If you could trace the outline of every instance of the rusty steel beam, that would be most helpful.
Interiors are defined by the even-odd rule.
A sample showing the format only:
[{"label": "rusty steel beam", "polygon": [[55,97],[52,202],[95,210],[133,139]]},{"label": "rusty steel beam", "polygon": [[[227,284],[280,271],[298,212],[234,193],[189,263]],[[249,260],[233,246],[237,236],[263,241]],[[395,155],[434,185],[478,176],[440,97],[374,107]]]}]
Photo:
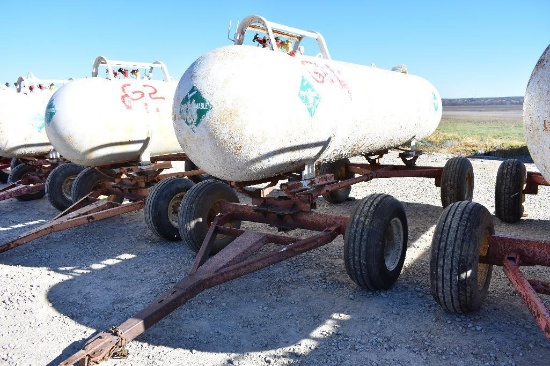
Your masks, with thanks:
[{"label": "rusty steel beam", "polygon": [[550,283],[547,282],[534,279],[531,279],[528,281],[535,291],[536,292],[540,294],[550,295]]},{"label": "rusty steel beam", "polygon": [[153,156],[151,158],[151,162],[154,163],[161,161],[184,161],[189,159],[185,153],[174,153],[176,154],[172,154]]},{"label": "rusty steel beam", "polygon": [[531,266],[535,265],[550,266],[550,241],[537,240],[494,235],[490,237],[487,255],[479,258],[479,262],[500,266],[507,257],[512,254],[517,254],[520,259],[519,265]]},{"label": "rusty steel beam", "polygon": [[[74,211],[67,210],[63,212],[51,221],[41,226],[31,230],[23,234],[12,240],[0,244],[0,253],[2,253],[38,238],[55,232],[98,221],[125,213],[139,210],[143,208],[144,204],[143,200],[125,204],[121,204],[105,200],[99,200],[89,197],[90,200],[96,200],[90,204],[86,204],[85,206]],[[81,204],[86,201],[80,200],[79,203]]]},{"label": "rusty steel beam", "polygon": [[227,216],[224,216],[224,222],[236,220],[262,223],[289,230],[297,228],[315,231],[323,231],[328,227],[337,226],[342,228],[343,235],[348,221],[348,217],[318,213],[310,211],[306,212],[296,211],[289,207],[280,209],[280,207],[275,199],[265,198],[263,207],[261,204],[255,206],[226,202],[221,202],[219,206],[221,212]]},{"label": "rusty steel beam", "polygon": [[173,288],[162,295],[145,308],[134,315],[119,326],[107,332],[101,332],[85,344],[84,348],[59,364],[64,366],[76,364],[88,365],[102,361],[114,356],[123,357],[127,355],[125,345],[176,309],[203,291],[220,284],[253,272],[329,243],[342,233],[341,227],[335,226],[327,228],[322,232],[307,239],[282,237],[281,241],[295,241],[283,247],[253,257],[258,251],[271,242],[273,235],[250,231],[245,231],[216,255],[208,257],[209,249],[217,232],[216,230],[219,218],[216,218],[196,258],[190,274],[177,283]]},{"label": "rusty steel beam", "polygon": [[518,262],[522,261],[521,256],[516,255],[512,255],[503,260],[503,268],[504,272],[516,290],[519,294],[533,316],[546,337],[550,341],[550,314],[544,303],[540,299],[528,280],[525,279],[519,268]]},{"label": "rusty steel beam", "polygon": [[524,194],[537,194],[538,192],[538,187],[541,186],[550,186],[550,183],[543,177],[541,173],[535,172],[528,172],[527,174],[525,187],[523,191]]},{"label": "rusty steel beam", "polygon": [[32,185],[19,184],[19,181],[0,189],[0,201],[5,200],[27,194],[33,194],[45,189],[44,183],[40,183]]},{"label": "rusty steel beam", "polygon": [[386,165],[378,164],[380,165],[363,164],[351,163],[346,165],[349,171],[358,174],[366,174],[372,172],[376,172],[376,178],[410,177],[438,178],[441,177],[443,167],[417,166],[410,167],[398,165]]}]

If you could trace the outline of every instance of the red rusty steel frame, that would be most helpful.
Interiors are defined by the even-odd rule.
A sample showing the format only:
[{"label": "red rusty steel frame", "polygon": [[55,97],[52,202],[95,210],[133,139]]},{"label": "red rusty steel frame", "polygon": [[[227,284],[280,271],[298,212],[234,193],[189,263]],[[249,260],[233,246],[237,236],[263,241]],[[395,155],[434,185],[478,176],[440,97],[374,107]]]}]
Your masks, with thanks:
[{"label": "red rusty steel frame", "polygon": [[39,183],[32,185],[20,184],[19,181],[0,189],[0,201],[20,196],[27,194],[31,194],[36,193],[44,189],[44,183]]},{"label": "red rusty steel frame", "polygon": [[537,194],[538,192],[538,187],[541,186],[550,186],[550,183],[546,180],[544,178],[541,173],[535,172],[528,172],[527,174],[526,185],[523,191],[526,194]]},{"label": "red rusty steel frame", "polygon": [[517,256],[510,256],[504,260],[503,265],[504,272],[516,290],[520,295],[527,307],[534,317],[537,323],[549,341],[550,339],[550,314],[545,305],[538,296],[536,291],[528,280],[527,281],[519,269],[519,265],[515,262],[518,259],[522,260]]},{"label": "red rusty steel frame", "polygon": [[153,156],[151,158],[151,162],[154,163],[161,161],[184,161],[188,160],[188,156],[184,153],[178,153],[174,154],[169,154],[165,155]]},{"label": "red rusty steel frame", "polygon": [[413,167],[390,165],[379,165],[350,163],[346,165],[346,170],[359,176],[339,181],[336,181],[333,174],[321,175],[309,180],[309,184],[304,184],[304,181],[283,183],[280,188],[289,196],[305,202],[312,202],[317,196],[349,186],[360,182],[364,182],[379,178],[400,178],[404,177],[435,178],[435,186],[440,186],[442,172],[442,168],[438,167]]},{"label": "red rusty steel frame", "polygon": [[535,240],[529,239],[494,235],[490,238],[488,251],[486,256],[480,258],[480,262],[497,265],[502,265],[503,260],[509,256],[515,253],[520,256],[520,261],[517,265],[532,266],[538,265],[543,266],[550,266],[550,241]]},{"label": "red rusty steel frame", "polygon": [[0,253],[7,251],[25,243],[52,233],[74,227],[102,220],[107,218],[142,209],[144,205],[144,201],[133,202],[126,204],[121,204],[105,200],[99,200],[89,196],[87,196],[77,203],[89,202],[82,207],[72,211],[66,210],[51,221],[41,226],[31,230],[5,243],[0,243]]},{"label": "red rusty steel frame", "polygon": [[376,178],[412,177],[427,178],[433,178],[440,182],[443,168],[441,167],[415,166],[410,167],[398,165],[388,165],[378,164],[380,165],[362,164],[350,163],[348,166],[350,171],[359,174],[363,174],[374,173]]},{"label": "red rusty steel frame", "polygon": [[479,262],[484,263],[503,266],[504,272],[520,295],[546,337],[550,340],[550,313],[537,294],[543,294],[550,295],[550,283],[533,279],[527,280],[521,272],[518,266],[550,266],[550,241],[536,240],[494,235],[490,237],[488,251],[486,256],[480,256]]},{"label": "red rusty steel frame", "polygon": [[[201,169],[177,173],[159,174],[163,170],[172,167],[170,161],[157,161],[145,167],[135,166],[120,166],[115,169],[113,165],[101,167],[100,172],[109,176],[115,176],[115,182],[104,182],[93,192],[74,204],[47,223],[20,235],[14,239],[0,243],[0,254],[28,242],[55,232],[116,216],[126,213],[143,209],[151,185],[162,179],[174,176],[191,176],[205,174]],[[45,188],[43,184],[32,186],[24,186],[13,188],[18,195],[35,192]],[[120,204],[104,199],[97,199],[102,195],[114,195],[121,196],[133,202],[125,204]],[[0,190],[0,200],[16,196],[9,189],[25,180],[21,180]],[[181,154],[165,155],[173,161],[184,160],[187,155]],[[154,173],[144,175],[134,174],[133,173],[148,171]],[[37,179],[34,174],[28,174],[29,179]],[[114,174],[108,170],[117,169],[118,173]],[[131,174],[125,178],[121,177],[126,174]]]},{"label": "red rusty steel frame", "polygon": [[[23,164],[26,164],[34,168],[35,170],[26,174],[18,181],[10,184],[0,190],[0,201],[28,194],[36,193],[45,189],[44,184],[49,174],[58,164],[57,162],[51,162],[46,159],[28,158],[23,159]],[[6,166],[10,168],[10,165]]]},{"label": "red rusty steel frame", "polygon": [[[317,196],[360,182],[378,178],[403,177],[418,177],[435,178],[436,186],[440,186],[442,167],[407,167],[373,164],[349,164],[345,167],[351,172],[361,176],[337,182],[333,174],[327,174],[303,181],[291,181],[281,184],[281,189],[287,195],[283,197],[265,197],[281,179],[289,179],[287,175],[278,176],[252,182],[230,182],[231,186],[252,198],[252,205],[227,202],[218,203],[218,214],[210,225],[208,231],[189,274],[176,284],[173,288],[119,326],[106,332],[102,332],[87,342],[83,349],[67,359],[60,365],[71,365],[77,362],[81,365],[88,365],[113,357],[127,357],[125,345],[174,310],[204,290],[329,243],[339,235],[344,235],[348,221],[347,217],[312,212]],[[267,224],[284,231],[298,228],[320,232],[307,238],[297,238],[230,228],[223,226],[234,221],[247,221]],[[232,236],[236,239],[214,256],[209,257],[217,233]],[[268,244],[281,244],[283,248],[265,253],[255,254]],[[252,188],[248,186],[268,183],[262,188]]]},{"label": "red rusty steel frame", "polygon": [[[189,274],[180,281],[171,289],[120,325],[107,332],[101,332],[85,344],[84,348],[61,363],[61,365],[71,365],[77,362],[81,365],[89,365],[113,357],[123,357],[127,355],[125,345],[176,309],[206,289],[256,271],[332,242],[338,235],[343,234],[345,220],[336,220],[336,225],[327,226],[321,215],[316,215],[312,212],[293,214],[292,222],[296,227],[313,228],[323,228],[320,233],[307,238],[300,238],[227,228],[222,225],[235,219],[261,219],[262,214],[254,211],[252,206],[228,203],[221,206],[221,210],[230,212],[216,217],[210,227]],[[208,257],[217,234],[236,235],[236,239],[212,257]],[[273,250],[258,252],[269,244],[284,245]],[[270,221],[269,216],[261,220]]]},{"label": "red rusty steel frame", "polygon": [[[335,178],[333,174],[329,174],[321,175],[305,181],[291,181],[281,184],[281,189],[286,195],[299,201],[312,203],[310,209],[303,205],[302,210],[308,210],[315,207],[314,200],[319,196],[360,182],[364,182],[379,178],[401,178],[405,177],[428,178],[433,178],[437,187],[441,186],[442,167],[425,167],[372,164],[346,163],[346,170],[359,176],[338,181]],[[261,180],[246,182],[231,182],[231,186],[240,192],[254,198],[266,197],[280,180],[288,179],[288,176],[283,175]],[[251,190],[246,187],[262,183],[270,183],[265,187]]]},{"label": "red rusty steel frame", "polygon": [[164,168],[171,168],[170,162],[175,161],[184,161],[188,159],[186,154],[182,153],[172,154],[151,157],[151,165],[141,165],[138,163],[129,166],[128,162],[104,165],[99,167],[106,170],[111,169],[127,169],[136,171],[140,171],[148,169],[151,169],[151,167],[156,166],[160,167],[164,165]]},{"label": "red rusty steel frame", "polygon": [[325,193],[358,183],[363,181],[367,181],[378,178],[399,178],[406,177],[429,178],[434,178],[436,186],[440,186],[442,172],[442,168],[438,167],[413,167],[390,165],[351,164],[349,164],[347,168],[351,173],[360,174],[360,176],[329,185],[323,188],[322,193]]},{"label": "red rusty steel frame", "polygon": [[[228,202],[222,202],[219,204],[220,212],[225,215],[220,219],[221,225],[233,220],[247,221],[268,224],[273,226],[290,230],[298,228],[315,231],[322,231],[329,227],[336,226],[340,227],[343,235],[348,221],[348,217],[314,212],[312,211],[306,212],[289,208],[283,208],[279,210],[280,202],[273,198],[265,198],[263,205],[254,206],[243,204],[239,204]],[[285,203],[293,201],[286,201]]]}]

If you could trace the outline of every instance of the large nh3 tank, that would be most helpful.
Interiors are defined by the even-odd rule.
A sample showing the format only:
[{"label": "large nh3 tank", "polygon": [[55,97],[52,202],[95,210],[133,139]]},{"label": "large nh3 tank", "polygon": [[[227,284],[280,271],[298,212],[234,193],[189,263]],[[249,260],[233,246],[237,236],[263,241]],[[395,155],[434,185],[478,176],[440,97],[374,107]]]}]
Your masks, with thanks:
[{"label": "large nh3 tank", "polygon": [[174,99],[174,127],[178,140],[192,161],[210,174],[226,180],[245,181],[260,179],[291,171],[305,164],[353,156],[402,145],[414,139],[420,139],[431,134],[438,127],[442,111],[441,99],[435,87],[424,79],[409,74],[314,57],[298,56],[292,57],[285,53],[244,45],[232,45],[208,52],[193,63],[180,80]]},{"label": "large nh3 tank", "polygon": [[107,79],[94,77],[86,79],[78,79],[62,87],[54,93],[47,106],[46,113],[46,133],[52,144],[59,153],[72,162],[86,166],[96,166],[137,161],[148,161],[148,157],[183,152],[173,132],[172,119],[172,105],[176,82],[170,81],[135,79]]},{"label": "large nh3 tank", "polygon": [[52,149],[52,147],[45,132],[44,113],[47,103],[53,92],[45,91],[35,92],[28,94],[18,93],[13,90],[8,89],[0,90],[0,156],[14,158],[36,156],[48,154]]},{"label": "large nh3 tank", "polygon": [[550,182],[550,44],[541,56],[532,73],[525,92],[523,117],[524,127],[524,132],[528,148],[535,164],[545,179]]},{"label": "large nh3 tank", "polygon": [[8,88],[0,88],[0,156],[16,158],[22,157],[41,156],[48,154],[52,148],[45,131],[45,111],[48,101],[56,88],[70,80],[39,79],[30,71],[26,76],[19,77],[16,84],[16,89]]}]

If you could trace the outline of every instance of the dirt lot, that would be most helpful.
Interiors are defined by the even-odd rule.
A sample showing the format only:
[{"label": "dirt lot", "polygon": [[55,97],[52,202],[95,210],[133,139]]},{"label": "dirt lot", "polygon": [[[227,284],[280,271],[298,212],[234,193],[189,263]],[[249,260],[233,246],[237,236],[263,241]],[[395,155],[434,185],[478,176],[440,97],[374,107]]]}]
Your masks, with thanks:
[{"label": "dirt lot", "polygon": [[[128,360],[109,360],[105,365],[502,365],[542,365],[550,359],[550,343],[544,336],[499,267],[495,269],[488,297],[480,311],[469,315],[451,314],[441,309],[431,296],[429,286],[430,245],[434,227],[441,211],[439,190],[430,179],[404,178],[372,181],[354,186],[351,194],[357,199],[333,207],[319,199],[320,212],[348,215],[361,198],[373,193],[389,193],[404,203],[409,223],[409,245],[404,269],[395,287],[385,292],[369,292],[357,287],[348,277],[344,268],[341,236],[329,245],[204,292],[154,326],[127,346],[130,353]],[[183,244],[159,239],[146,227],[142,211],[50,235],[0,255],[0,365],[34,365],[57,364],[80,348],[91,335],[121,323],[179,281],[191,267],[194,253]],[[57,212],[46,199],[23,203],[12,199],[0,202],[0,237],[4,241],[52,218]],[[515,226],[494,219],[498,234],[547,239],[550,226],[550,189],[542,187],[538,196],[527,196],[525,204],[528,216]],[[494,183],[500,161],[475,159],[475,199],[494,213]],[[420,157],[419,165],[443,166],[450,155],[433,154]],[[550,281],[550,271],[527,269],[543,280]],[[392,154],[384,163],[397,163]]]}]

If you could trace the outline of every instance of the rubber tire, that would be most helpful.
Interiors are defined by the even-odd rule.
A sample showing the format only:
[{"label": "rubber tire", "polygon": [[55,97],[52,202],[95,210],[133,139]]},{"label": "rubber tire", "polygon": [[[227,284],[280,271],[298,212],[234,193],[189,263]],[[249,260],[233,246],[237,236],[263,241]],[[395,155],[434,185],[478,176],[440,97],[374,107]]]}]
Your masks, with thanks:
[{"label": "rubber tire", "polygon": [[[177,241],[181,239],[178,227],[178,214],[182,198],[191,187],[193,187],[193,182],[186,178],[174,177],[169,177],[155,184],[151,189],[148,195],[145,203],[144,212],[146,222],[150,229],[158,236],[171,241]],[[183,193],[183,196],[179,196]]]},{"label": "rubber tire", "polygon": [[[183,241],[195,251],[198,252],[205,238],[214,214],[216,214],[216,202],[223,201],[238,203],[239,199],[233,189],[225,183],[215,180],[207,180],[197,184],[190,189],[184,197],[181,204],[178,216],[178,223],[180,235]],[[216,254],[235,239],[230,236],[219,236],[215,238],[210,254]],[[240,221],[235,221],[231,223],[231,227],[236,228],[240,228]]]},{"label": "rubber tire", "polygon": [[[346,271],[351,279],[359,286],[371,290],[381,290],[391,288],[397,280],[402,270],[407,247],[408,235],[408,225],[406,215],[402,204],[392,196],[385,194],[375,194],[361,200],[352,213],[349,219],[344,239],[344,259]],[[401,236],[400,240],[396,240],[396,248],[392,251],[394,255],[389,258],[386,252],[391,233],[395,229]],[[387,260],[392,260],[389,266]]]},{"label": "rubber tire", "polygon": [[485,207],[477,203],[464,201],[450,204],[442,213],[436,226],[432,241],[430,267],[430,284],[432,295],[439,305],[449,311],[457,313],[467,313],[479,309],[488,292],[493,266],[486,264],[479,264],[479,256],[487,254],[490,236],[494,234],[494,227],[491,215]]},{"label": "rubber tire", "polygon": [[45,187],[45,192],[50,204],[58,210],[63,211],[72,205],[73,203],[71,196],[72,186],[76,177],[84,168],[83,166],[73,163],[65,163],[59,165],[51,171],[46,180]]},{"label": "rubber tire", "polygon": [[10,162],[10,169],[12,169],[12,170],[17,166],[23,164],[20,159],[12,158]]},{"label": "rubber tire", "polygon": [[[186,177],[189,179],[194,183],[199,183],[208,179],[212,179],[213,177],[207,174],[200,174],[202,175],[198,175]],[[184,167],[186,172],[187,171],[198,170],[199,168],[190,160],[185,160]]]},{"label": "rubber tire", "polygon": [[3,183],[7,183],[7,180],[9,176],[9,173],[4,170],[0,170],[0,183],[5,184]]},{"label": "rubber tire", "polygon": [[[317,169],[317,175],[329,174],[333,174],[338,181],[348,179],[354,178],[355,174],[350,172],[346,170],[345,165],[350,163],[349,159],[340,159],[335,161],[330,162],[326,162],[318,164]],[[351,193],[351,185],[334,191],[329,192],[322,195],[327,202],[331,204],[338,204],[346,201]]]},{"label": "rubber tire", "polygon": [[[8,169],[2,170],[4,169],[0,170],[0,183],[7,183],[9,175],[8,167]],[[0,157],[0,161],[1,160],[5,158]],[[7,162],[7,157],[6,160]]]},{"label": "rubber tire", "polygon": [[474,174],[472,164],[467,158],[461,157],[453,157],[447,161],[442,171],[441,182],[441,198],[442,206],[445,207],[455,202],[464,201],[472,201],[473,197],[474,181]]},{"label": "rubber tire", "polygon": [[504,222],[509,223],[515,223],[519,222],[524,212],[524,208],[523,204],[525,199],[524,188],[526,182],[527,174],[525,165],[517,159],[510,159],[503,162],[498,169],[495,187],[495,213],[498,218]]},{"label": "rubber tire", "polygon": [[[71,197],[73,202],[75,203],[79,200],[93,191],[97,187],[100,182],[107,181],[114,182],[114,179],[112,177],[105,175],[101,173],[93,167],[86,167],[82,172],[78,174],[73,183],[71,191]],[[124,197],[116,195],[111,195],[106,199],[114,202],[121,203],[124,199]]]},{"label": "rubber tire", "polygon": [[[14,183],[22,179],[27,175],[34,174],[36,170],[32,166],[24,164],[20,164],[12,168],[10,173],[8,177],[8,184]],[[45,193],[45,189],[44,188],[39,191],[35,193],[26,194],[20,195],[14,198],[20,201],[28,201],[40,199],[44,197]]]}]

